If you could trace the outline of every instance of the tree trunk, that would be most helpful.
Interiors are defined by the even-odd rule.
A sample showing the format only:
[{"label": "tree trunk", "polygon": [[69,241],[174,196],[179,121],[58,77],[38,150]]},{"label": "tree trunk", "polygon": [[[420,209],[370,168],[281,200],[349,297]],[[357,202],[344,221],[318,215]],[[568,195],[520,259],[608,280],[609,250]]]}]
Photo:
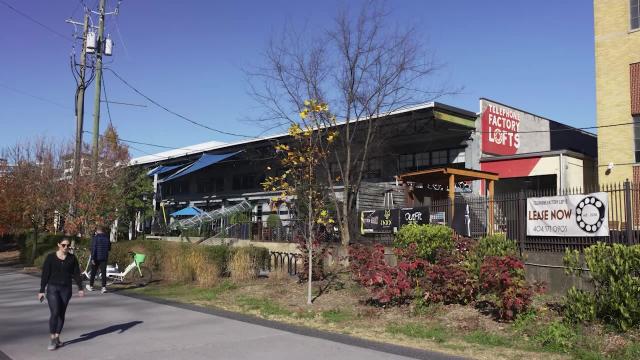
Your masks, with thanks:
[{"label": "tree trunk", "polygon": [[308,210],[308,238],[307,242],[308,250],[308,258],[309,262],[308,271],[308,297],[307,304],[310,305],[312,304],[312,291],[313,261],[313,218],[312,199],[311,190],[310,192]]},{"label": "tree trunk", "polygon": [[347,198],[348,198],[347,189],[345,187],[345,191],[344,198],[342,205],[342,209],[341,234],[341,242],[343,246],[348,246],[350,242],[351,238],[350,230],[351,230],[349,222],[349,218]]},{"label": "tree trunk", "polygon": [[34,227],[34,237],[32,245],[32,251],[29,263],[31,265],[33,265],[34,262],[36,257],[37,251],[38,235],[38,228],[36,227]]}]

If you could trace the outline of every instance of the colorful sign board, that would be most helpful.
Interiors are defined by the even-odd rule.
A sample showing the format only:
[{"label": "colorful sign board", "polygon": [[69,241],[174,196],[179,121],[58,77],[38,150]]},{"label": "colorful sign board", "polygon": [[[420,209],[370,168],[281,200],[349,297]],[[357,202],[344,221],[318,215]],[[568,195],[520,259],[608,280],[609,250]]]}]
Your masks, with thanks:
[{"label": "colorful sign board", "polygon": [[484,153],[498,155],[512,155],[517,153],[520,146],[520,135],[521,113],[512,109],[495,104],[488,104],[483,111],[481,119],[482,125],[482,149]]},{"label": "colorful sign board", "polygon": [[527,198],[527,236],[588,237],[609,236],[608,215],[608,195],[604,192],[590,194],[532,198]]},{"label": "colorful sign board", "polygon": [[361,212],[361,235],[372,234],[396,233],[401,226],[409,224],[428,224],[430,220],[429,215],[429,209],[425,207],[420,208],[405,208],[397,209],[375,210],[366,210]]}]

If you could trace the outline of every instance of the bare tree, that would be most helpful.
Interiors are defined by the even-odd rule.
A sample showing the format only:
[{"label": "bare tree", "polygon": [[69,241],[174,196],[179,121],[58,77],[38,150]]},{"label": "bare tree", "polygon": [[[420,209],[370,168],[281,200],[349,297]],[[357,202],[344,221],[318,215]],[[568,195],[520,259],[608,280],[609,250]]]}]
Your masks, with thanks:
[{"label": "bare tree", "polygon": [[304,107],[304,100],[311,99],[328,104],[331,112],[339,119],[336,126],[335,119],[315,118],[325,120],[314,124],[303,123],[318,128],[334,127],[337,131],[337,141],[329,145],[325,143],[325,151],[331,154],[322,164],[325,175],[320,180],[333,189],[340,185],[344,186],[342,197],[332,192],[343,244],[348,244],[351,239],[356,201],[356,195],[359,191],[369,156],[378,141],[378,119],[388,116],[394,111],[407,106],[431,101],[446,94],[453,93],[442,88],[425,88],[427,83],[440,67],[434,63],[424,45],[418,40],[415,29],[390,28],[389,23],[390,16],[379,2],[371,1],[365,3],[357,15],[353,16],[346,10],[339,13],[332,28],[319,34],[305,36],[303,31],[287,26],[280,37],[270,42],[265,53],[265,65],[253,71],[248,72],[252,94],[266,110],[265,116],[258,120],[267,125],[282,125],[302,122],[298,114]]}]

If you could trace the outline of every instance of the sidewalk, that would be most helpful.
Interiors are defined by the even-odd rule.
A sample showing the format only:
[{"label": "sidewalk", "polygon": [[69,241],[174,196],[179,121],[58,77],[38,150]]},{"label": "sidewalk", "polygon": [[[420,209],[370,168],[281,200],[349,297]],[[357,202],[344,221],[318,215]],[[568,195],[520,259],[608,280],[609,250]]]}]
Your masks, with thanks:
[{"label": "sidewalk", "polygon": [[188,309],[188,306],[171,306],[112,293],[102,294],[98,292],[87,293],[85,298],[75,297],[76,287],[68,310],[62,338],[66,345],[55,351],[47,351],[48,337],[48,307],[46,303],[41,304],[36,300],[39,278],[19,273],[15,269],[0,267],[0,355],[1,360],[4,355],[14,360],[31,359],[118,359],[134,357],[138,359],[249,359],[272,360],[357,359],[377,360],[388,359],[396,360],[413,358],[430,359],[454,359],[445,355],[382,345],[373,345],[376,350],[357,346],[364,344],[354,339],[351,344],[348,337],[340,335],[329,335],[334,341],[319,337],[313,337]]}]

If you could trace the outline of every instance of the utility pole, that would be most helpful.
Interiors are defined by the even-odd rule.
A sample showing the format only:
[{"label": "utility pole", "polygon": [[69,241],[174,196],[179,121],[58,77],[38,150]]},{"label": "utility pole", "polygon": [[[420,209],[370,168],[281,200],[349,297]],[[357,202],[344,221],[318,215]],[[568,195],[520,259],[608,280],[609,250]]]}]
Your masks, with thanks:
[{"label": "utility pole", "polygon": [[[79,77],[77,87],[75,102],[76,128],[76,132],[74,158],[72,179],[73,183],[72,197],[69,209],[68,216],[75,216],[78,184],[81,170],[82,160],[82,144],[84,117],[84,104],[85,92],[87,85],[86,76],[87,42],[87,37],[89,30],[89,13],[85,11],[82,36],[82,49],[80,62]],[[81,25],[81,23],[76,22],[69,18],[66,22],[74,25]],[[75,67],[75,59],[72,58],[72,66]]]},{"label": "utility pole", "polygon": [[98,12],[99,12],[99,20],[96,51],[96,62],[95,66],[96,76],[94,106],[93,131],[92,156],[92,175],[95,177],[98,171],[98,158],[99,132],[100,110],[102,78],[102,62],[104,39],[105,4],[106,0],[100,0]]},{"label": "utility pole", "polygon": [[74,169],[73,178],[75,183],[74,190],[77,189],[77,182],[80,175],[82,160],[82,142],[83,132],[84,110],[84,103],[86,84],[85,77],[87,42],[87,38],[89,23],[89,14],[85,12],[84,23],[82,53],[80,63],[80,84],[78,85],[78,89],[76,97],[76,118],[77,116],[76,132],[74,162]]}]

